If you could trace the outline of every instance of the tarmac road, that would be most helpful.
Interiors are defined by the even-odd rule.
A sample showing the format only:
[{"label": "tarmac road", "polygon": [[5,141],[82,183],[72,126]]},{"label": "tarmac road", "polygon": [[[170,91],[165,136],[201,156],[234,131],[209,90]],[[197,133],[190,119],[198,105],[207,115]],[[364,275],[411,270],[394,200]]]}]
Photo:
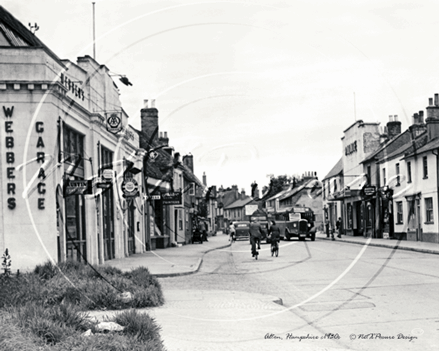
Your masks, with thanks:
[{"label": "tarmac road", "polygon": [[279,258],[270,257],[269,245],[263,244],[258,260],[252,259],[248,242],[239,240],[230,247],[206,253],[198,273],[187,276],[160,279],[167,301],[164,307],[154,309],[153,314],[162,326],[164,339],[169,350],[310,350],[438,350],[438,256],[415,252],[346,244],[337,241],[291,242],[281,241]]}]

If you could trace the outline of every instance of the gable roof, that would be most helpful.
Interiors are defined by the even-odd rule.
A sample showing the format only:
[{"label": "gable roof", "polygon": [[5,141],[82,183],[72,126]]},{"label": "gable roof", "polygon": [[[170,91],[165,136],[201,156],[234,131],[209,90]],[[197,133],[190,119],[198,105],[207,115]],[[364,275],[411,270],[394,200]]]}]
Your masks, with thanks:
[{"label": "gable roof", "polygon": [[411,151],[405,154],[405,159],[408,158],[415,156],[417,154],[419,154],[437,149],[438,151],[439,147],[439,138],[436,138],[428,142],[424,145],[420,147],[414,151]]},{"label": "gable roof", "polygon": [[243,199],[239,199],[226,207],[225,208],[225,209],[229,209],[243,207],[253,201],[255,200],[251,197],[249,196],[245,196],[247,197]]},{"label": "gable roof", "polygon": [[[319,189],[321,186],[320,182],[316,179],[310,179],[288,191],[284,192],[280,198],[279,197],[280,201],[288,198],[296,194],[305,189],[313,189]],[[315,185],[318,184],[318,187]]]},{"label": "gable roof", "polygon": [[50,56],[54,59],[63,67],[65,67],[60,58],[52,51],[34,34],[29,31],[25,26],[3,7],[0,5],[0,46],[7,47],[27,47],[42,48]]},{"label": "gable roof", "polygon": [[343,163],[342,156],[339,160],[331,170],[323,179],[322,181],[334,177],[338,175],[343,175]]}]

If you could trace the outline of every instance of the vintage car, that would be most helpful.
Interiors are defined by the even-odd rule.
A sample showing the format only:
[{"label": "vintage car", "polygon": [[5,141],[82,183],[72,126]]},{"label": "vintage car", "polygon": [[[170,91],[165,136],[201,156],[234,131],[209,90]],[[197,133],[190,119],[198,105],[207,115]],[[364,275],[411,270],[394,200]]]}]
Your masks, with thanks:
[{"label": "vintage car", "polygon": [[300,220],[290,221],[286,222],[285,232],[285,236],[286,240],[291,240],[289,239],[295,237],[299,240],[304,240],[310,237],[311,241],[315,241],[316,234],[316,230],[311,230],[312,228],[311,224],[305,219],[298,219]]},{"label": "vintage car", "polygon": [[239,222],[234,222],[235,228],[236,233],[235,234],[236,240],[245,239],[249,239],[249,227],[250,223],[245,221],[241,221]]}]

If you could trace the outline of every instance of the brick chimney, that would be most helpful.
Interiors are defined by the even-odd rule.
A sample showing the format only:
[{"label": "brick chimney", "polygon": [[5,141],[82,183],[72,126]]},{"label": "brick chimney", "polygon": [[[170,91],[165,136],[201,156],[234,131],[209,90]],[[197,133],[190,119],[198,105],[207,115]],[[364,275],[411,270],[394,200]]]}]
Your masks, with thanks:
[{"label": "brick chimney", "polygon": [[148,100],[144,100],[144,107],[141,111],[141,128],[142,134],[140,142],[142,148],[147,149],[158,142],[158,110],[154,106],[154,100],[149,104]]},{"label": "brick chimney", "polygon": [[167,135],[167,132],[160,132],[159,135],[159,139],[158,141],[160,145],[164,145],[169,146],[169,139]]},{"label": "brick chimney", "polygon": [[429,141],[435,138],[439,138],[439,111],[438,94],[434,94],[434,103],[432,98],[429,98],[429,106],[426,108],[427,112],[427,117],[426,122],[428,134],[428,139]]},{"label": "brick chimney", "polygon": [[414,113],[413,118],[413,124],[410,126],[409,127],[410,132],[412,133],[413,137],[417,137],[426,131],[426,125],[422,122],[421,124],[420,120],[423,120],[423,113],[421,117],[418,113]]},{"label": "brick chimney", "polygon": [[205,172],[203,172],[202,181],[203,185],[206,186],[207,186],[207,181]]},{"label": "brick chimney", "polygon": [[183,156],[183,163],[190,169],[192,173],[194,173],[193,156],[192,154],[188,154],[188,155]]},{"label": "brick chimney", "polygon": [[245,191],[243,188],[241,191],[240,199],[245,199],[246,195]]},{"label": "brick chimney", "polygon": [[389,117],[389,121],[387,124],[387,133],[388,139],[392,139],[401,134],[401,123],[402,122],[398,121],[398,116],[396,115],[390,115]]}]

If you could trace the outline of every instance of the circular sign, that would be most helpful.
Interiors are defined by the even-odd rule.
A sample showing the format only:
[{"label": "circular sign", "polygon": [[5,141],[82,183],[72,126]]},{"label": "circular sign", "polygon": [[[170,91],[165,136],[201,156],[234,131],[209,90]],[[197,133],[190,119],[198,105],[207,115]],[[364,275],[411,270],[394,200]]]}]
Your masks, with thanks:
[{"label": "circular sign", "polygon": [[138,184],[135,179],[127,179],[123,181],[121,187],[123,194],[124,197],[133,197],[138,196],[138,188],[139,190]]},{"label": "circular sign", "polygon": [[117,128],[121,122],[121,121],[117,113],[113,113],[108,117],[107,121],[110,127],[113,128]]}]

